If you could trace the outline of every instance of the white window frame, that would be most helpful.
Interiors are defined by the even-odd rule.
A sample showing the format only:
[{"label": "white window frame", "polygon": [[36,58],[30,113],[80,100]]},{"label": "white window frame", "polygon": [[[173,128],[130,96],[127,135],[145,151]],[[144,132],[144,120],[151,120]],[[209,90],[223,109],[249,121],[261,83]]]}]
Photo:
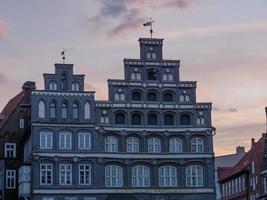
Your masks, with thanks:
[{"label": "white window frame", "polygon": [[57,83],[54,81],[50,81],[49,84],[49,90],[57,90]]},{"label": "white window frame", "polygon": [[5,180],[6,184],[4,185],[6,185],[6,189],[16,189],[16,170],[12,170],[8,169],[6,171],[6,182]]},{"label": "white window frame", "polygon": [[5,143],[5,158],[16,158],[16,143]]},{"label": "white window frame", "polygon": [[137,165],[132,168],[132,186],[135,187],[149,187],[150,185],[150,168],[146,166],[142,165]]},{"label": "white window frame", "polygon": [[90,119],[91,111],[91,104],[87,101],[84,105],[84,119],[86,120]]},{"label": "white window frame", "polygon": [[60,178],[59,183],[61,185],[72,185],[72,164],[60,164],[59,167],[59,180]]},{"label": "white window frame", "polygon": [[139,138],[135,137],[128,137],[127,140],[127,152],[139,152]]},{"label": "white window frame", "polygon": [[[59,132],[59,149],[66,150],[72,149],[72,132],[67,131],[65,132]],[[68,140],[69,138],[69,142],[68,144]],[[63,136],[63,140],[62,138]]]},{"label": "white window frame", "polygon": [[55,200],[55,197],[42,197],[42,200]]},{"label": "white window frame", "polygon": [[65,197],[64,200],[78,200],[78,198],[76,197]]},{"label": "white window frame", "polygon": [[118,138],[114,136],[108,136],[104,138],[105,142],[105,152],[118,152]]},{"label": "white window frame", "polygon": [[151,153],[160,153],[161,151],[161,141],[160,139],[155,137],[150,137],[152,138],[148,138],[148,152]]},{"label": "white window frame", "polygon": [[199,165],[193,165],[186,167],[186,186],[189,187],[203,187],[204,184],[203,167]]},{"label": "white window frame", "polygon": [[122,187],[123,185],[123,168],[117,165],[107,165],[109,166],[105,166],[105,186],[108,187]]},{"label": "white window frame", "polygon": [[176,167],[172,166],[163,166],[159,168],[159,186],[162,187],[176,187],[177,185],[177,171]]},{"label": "white window frame", "polygon": [[[51,164],[40,164],[40,185],[52,185],[53,183],[53,165]],[[44,177],[44,184],[42,181],[42,177]],[[50,174],[50,180],[49,177],[49,172]]]},{"label": "white window frame", "polygon": [[182,142],[183,143],[181,139],[176,137],[175,138],[171,138],[169,141],[169,151],[172,153],[182,153],[183,151],[183,146]]},{"label": "white window frame", "polygon": [[204,139],[199,137],[195,137],[191,139],[191,152],[196,153],[203,153],[204,151]]},{"label": "white window frame", "polygon": [[20,129],[24,129],[24,120],[25,119],[21,118],[19,120],[19,127]]},{"label": "white window frame", "polygon": [[78,82],[73,82],[71,86],[73,92],[74,91],[79,91],[80,90],[80,86]]},{"label": "white window frame", "polygon": [[91,185],[91,175],[92,173],[91,164],[79,164],[79,184],[82,185]]},{"label": "white window frame", "polygon": [[78,135],[78,148],[81,150],[90,150],[91,148],[91,133],[89,132],[79,132]]},{"label": "white window frame", "polygon": [[[49,131],[41,131],[39,134],[39,138],[40,146],[39,144],[40,149],[52,149],[53,147],[53,132]],[[43,137],[42,135],[44,135],[44,139]]]},{"label": "white window frame", "polygon": [[44,101],[42,99],[40,102],[39,100],[38,107],[38,116],[39,118],[44,119],[45,117],[46,109],[46,105]]}]

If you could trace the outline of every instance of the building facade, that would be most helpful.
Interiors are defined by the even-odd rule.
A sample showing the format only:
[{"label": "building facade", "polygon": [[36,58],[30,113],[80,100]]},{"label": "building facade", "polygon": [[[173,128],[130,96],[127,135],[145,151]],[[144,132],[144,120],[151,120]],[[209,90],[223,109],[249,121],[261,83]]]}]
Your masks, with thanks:
[{"label": "building facade", "polygon": [[94,92],[84,92],[84,75],[73,75],[73,65],[67,64],[55,64],[55,74],[44,74],[45,89],[32,92],[32,119],[31,136],[27,143],[25,150],[25,161],[31,163],[31,195],[33,199],[52,200],[114,200],[121,199],[148,200],[152,199],[159,200],[215,200],[214,165],[213,140],[214,129],[211,120],[212,103],[197,103],[196,98],[196,81],[181,81],[179,74],[180,60],[165,60],[162,53],[163,39],[139,38],[140,54],[140,59],[124,59],[124,79],[118,80],[108,80],[108,100],[94,100]]}]

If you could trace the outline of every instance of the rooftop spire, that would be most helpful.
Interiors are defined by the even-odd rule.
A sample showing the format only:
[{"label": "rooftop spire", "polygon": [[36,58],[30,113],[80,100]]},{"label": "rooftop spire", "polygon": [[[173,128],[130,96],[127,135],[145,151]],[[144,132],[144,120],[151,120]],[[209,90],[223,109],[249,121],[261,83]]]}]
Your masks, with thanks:
[{"label": "rooftop spire", "polygon": [[151,38],[152,40],[153,32],[153,28],[152,23],[153,25],[154,21],[151,17],[150,20],[142,25],[145,26],[150,26],[150,32]]},{"label": "rooftop spire", "polygon": [[65,63],[65,58],[66,60],[65,54],[65,50],[63,49],[61,53],[62,58],[63,62],[64,65]]}]

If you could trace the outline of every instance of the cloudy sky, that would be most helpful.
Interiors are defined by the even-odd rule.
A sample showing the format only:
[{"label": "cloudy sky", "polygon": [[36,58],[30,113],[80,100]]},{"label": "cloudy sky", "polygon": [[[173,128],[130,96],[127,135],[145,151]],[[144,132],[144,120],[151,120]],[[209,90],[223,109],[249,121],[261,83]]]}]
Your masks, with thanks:
[{"label": "cloudy sky", "polygon": [[123,58],[137,58],[139,54],[138,37],[149,37],[148,30],[141,25],[152,16],[155,20],[154,29],[155,37],[164,38],[164,56],[168,59],[181,59],[181,80],[198,80],[198,102],[209,101],[213,102],[213,125],[218,129],[214,141],[216,155],[220,155],[234,152],[237,145],[243,145],[249,149],[251,137],[259,138],[265,129],[265,117],[264,108],[267,104],[267,0],[261,0],[128,0],[48,0],[44,1],[28,0],[21,1],[17,0],[10,1],[0,0],[0,110],[9,99],[19,92],[23,83],[28,80],[36,81],[38,88],[43,88],[42,72],[54,72],[53,63],[61,62],[60,53],[62,47],[66,49],[67,63],[75,63],[75,72],[86,74],[86,88],[96,90],[97,99],[107,98],[107,78],[122,78],[123,72]]}]

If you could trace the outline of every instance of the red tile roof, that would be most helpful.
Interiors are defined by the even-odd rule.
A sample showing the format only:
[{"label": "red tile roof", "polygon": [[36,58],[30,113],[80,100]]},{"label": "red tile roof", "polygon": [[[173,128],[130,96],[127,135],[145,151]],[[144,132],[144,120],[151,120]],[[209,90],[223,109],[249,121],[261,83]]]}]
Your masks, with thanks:
[{"label": "red tile roof", "polygon": [[1,113],[0,114],[1,115],[5,116],[5,118],[8,118],[13,111],[19,103],[22,98],[23,98],[24,93],[22,90],[21,92],[16,95],[16,96],[9,100],[9,101],[3,109]]}]

